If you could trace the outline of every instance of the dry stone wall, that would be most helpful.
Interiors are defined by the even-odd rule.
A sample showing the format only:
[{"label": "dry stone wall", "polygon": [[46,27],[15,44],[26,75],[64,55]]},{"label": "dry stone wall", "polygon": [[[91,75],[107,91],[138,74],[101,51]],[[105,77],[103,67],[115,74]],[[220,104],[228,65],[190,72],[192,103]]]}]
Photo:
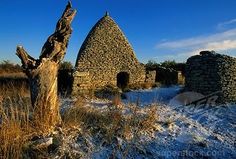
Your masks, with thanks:
[{"label": "dry stone wall", "polygon": [[185,78],[181,71],[177,71],[173,69],[162,67],[160,67],[160,66],[156,68],[156,82],[160,83],[164,85],[177,85],[175,84],[183,85],[185,80]]},{"label": "dry stone wall", "polygon": [[91,30],[81,47],[78,55],[76,65],[76,69],[73,76],[74,77],[73,88],[73,94],[83,93],[91,89],[102,87],[106,85],[117,85],[117,74],[121,72],[126,72],[129,76],[129,84],[136,83],[141,83],[145,81],[145,69],[144,65],[140,64],[136,57],[134,52],[130,44],[118,26],[110,16],[107,13],[104,17],[99,20]]},{"label": "dry stone wall", "polygon": [[155,70],[153,71],[146,71],[146,78],[145,82],[147,83],[151,83],[151,84],[155,83],[156,77],[156,71]]},{"label": "dry stone wall", "polygon": [[204,95],[210,95],[210,94],[218,92],[216,95],[218,95],[218,103],[232,102],[236,102],[236,59],[232,57],[224,55],[218,54],[212,51],[203,51],[198,55],[190,57],[187,61],[186,70],[186,89],[192,91],[198,92]]}]

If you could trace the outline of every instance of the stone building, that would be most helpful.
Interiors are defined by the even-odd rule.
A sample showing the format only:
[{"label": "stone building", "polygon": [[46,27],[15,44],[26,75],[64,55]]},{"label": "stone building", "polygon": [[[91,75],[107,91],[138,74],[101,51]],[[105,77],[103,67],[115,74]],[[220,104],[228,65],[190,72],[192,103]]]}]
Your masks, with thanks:
[{"label": "stone building", "polygon": [[186,70],[186,89],[192,91],[200,93],[204,95],[208,95],[216,93],[217,96],[219,97],[218,100],[219,103],[231,102],[235,102],[236,100],[236,58],[231,57],[229,56],[218,54],[212,51],[203,51],[198,55],[190,57],[187,61]]},{"label": "stone building", "polygon": [[160,66],[156,68],[156,82],[157,82],[163,85],[184,85],[185,80],[185,76],[183,75],[182,71],[178,71],[174,69],[162,67]]},{"label": "stone building", "polygon": [[150,74],[148,75],[148,79],[146,79],[146,74],[144,65],[139,62],[136,57],[134,51],[131,46],[127,39],[119,27],[113,19],[106,13],[95,25],[91,30],[87,36],[80,49],[78,55],[76,62],[75,71],[73,77],[74,78],[72,92],[73,95],[84,93],[92,89],[96,89],[108,85],[119,86],[117,87],[123,88],[130,84],[134,84],[141,83],[145,82],[145,80],[150,81]]}]

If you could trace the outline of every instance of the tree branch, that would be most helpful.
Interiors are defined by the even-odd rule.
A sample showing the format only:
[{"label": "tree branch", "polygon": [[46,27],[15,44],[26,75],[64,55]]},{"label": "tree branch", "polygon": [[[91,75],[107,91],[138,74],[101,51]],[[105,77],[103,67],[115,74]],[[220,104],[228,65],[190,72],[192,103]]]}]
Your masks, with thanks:
[{"label": "tree branch", "polygon": [[48,58],[53,60],[56,62],[60,62],[64,57],[69,40],[70,36],[72,32],[71,25],[71,23],[76,13],[76,10],[72,9],[72,6],[70,2],[69,1],[61,17],[57,23],[55,31],[47,40],[44,45],[42,49],[39,59],[41,62],[42,58]]},{"label": "tree branch", "polygon": [[17,56],[21,59],[22,65],[24,69],[31,69],[36,67],[37,60],[36,60],[27,53],[22,46],[17,46],[16,53]]}]

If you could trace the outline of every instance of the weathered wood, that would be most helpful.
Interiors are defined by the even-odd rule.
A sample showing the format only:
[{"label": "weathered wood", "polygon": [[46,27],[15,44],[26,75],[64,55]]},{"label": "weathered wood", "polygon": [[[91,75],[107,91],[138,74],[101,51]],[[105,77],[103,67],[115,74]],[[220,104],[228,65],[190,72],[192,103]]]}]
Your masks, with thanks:
[{"label": "weathered wood", "polygon": [[17,46],[17,48],[16,55],[20,58],[22,63],[22,67],[25,69],[31,68],[35,68],[36,64],[36,60],[27,53],[22,46]]},{"label": "weathered wood", "polygon": [[42,49],[41,54],[39,58],[41,61],[43,58],[47,58],[56,62],[60,62],[64,57],[65,53],[65,51],[68,45],[68,41],[70,36],[72,32],[71,26],[70,25],[75,15],[76,11],[71,9],[71,3],[69,2],[62,16],[57,23],[55,32],[48,38]]},{"label": "weathered wood", "polygon": [[30,84],[31,98],[32,105],[34,108],[34,112],[33,116],[34,122],[38,125],[46,125],[53,128],[60,120],[57,91],[57,79],[59,64],[63,59],[67,48],[70,36],[72,32],[71,23],[76,13],[76,10],[72,9],[71,3],[69,2],[64,11],[56,26],[55,32],[48,38],[44,45],[42,49],[41,54],[37,60],[32,57],[24,50],[22,46],[17,46],[16,52],[17,56],[21,59],[22,65],[29,79]]}]

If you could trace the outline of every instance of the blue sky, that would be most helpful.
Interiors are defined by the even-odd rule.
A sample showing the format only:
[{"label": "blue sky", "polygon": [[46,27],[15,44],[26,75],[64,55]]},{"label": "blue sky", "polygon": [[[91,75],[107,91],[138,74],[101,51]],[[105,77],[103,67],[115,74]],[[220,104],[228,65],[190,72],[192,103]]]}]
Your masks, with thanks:
[{"label": "blue sky", "polygon": [[[72,0],[73,7],[77,10],[77,14],[73,23],[73,33],[69,45],[65,59],[74,63],[81,45],[93,25],[104,15],[105,11],[109,12],[111,16],[118,24],[125,34],[135,50],[137,58],[144,63],[151,59],[160,62],[166,60],[186,61],[189,56],[196,54],[201,50],[213,50],[236,57],[236,0]],[[19,59],[15,54],[16,45],[21,44],[33,57],[38,57],[42,47],[48,36],[53,33],[56,23],[62,12],[67,2],[66,0],[42,0],[38,1],[28,0],[0,0],[0,15],[1,19],[0,32],[0,60],[10,60],[19,63]]]}]

